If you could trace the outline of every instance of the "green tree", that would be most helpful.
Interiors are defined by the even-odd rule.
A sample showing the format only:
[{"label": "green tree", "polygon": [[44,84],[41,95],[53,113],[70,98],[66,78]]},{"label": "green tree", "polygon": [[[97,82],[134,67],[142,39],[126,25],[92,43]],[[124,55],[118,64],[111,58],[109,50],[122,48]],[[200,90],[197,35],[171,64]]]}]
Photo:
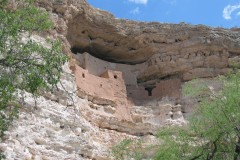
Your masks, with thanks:
[{"label": "green tree", "polygon": [[171,127],[161,130],[159,134],[159,138],[163,140],[163,143],[159,149],[155,157],[156,160],[223,160],[236,160],[240,159],[240,72],[238,72],[221,79],[223,80],[224,86],[223,90],[219,93],[213,93],[207,98],[203,100],[198,109],[189,120],[188,126],[182,127]]},{"label": "green tree", "polygon": [[115,160],[123,160],[127,159],[142,160],[144,156],[145,152],[149,151],[147,150],[152,148],[150,147],[152,146],[144,148],[141,140],[137,140],[125,139],[124,140],[117,144],[112,147],[112,153]]},{"label": "green tree", "polygon": [[43,32],[51,28],[53,24],[50,20],[47,12],[34,6],[34,2],[31,0],[19,0],[15,1],[5,0],[0,0],[0,135],[1,137],[7,128],[10,122],[17,112],[18,104],[16,100],[16,94],[18,90],[26,91],[36,95],[39,89],[50,89],[58,84],[62,70],[62,65],[67,61],[67,57],[62,52],[61,44],[59,41],[47,40],[46,44],[41,44],[35,41],[32,37],[33,34],[38,34],[39,32]]}]

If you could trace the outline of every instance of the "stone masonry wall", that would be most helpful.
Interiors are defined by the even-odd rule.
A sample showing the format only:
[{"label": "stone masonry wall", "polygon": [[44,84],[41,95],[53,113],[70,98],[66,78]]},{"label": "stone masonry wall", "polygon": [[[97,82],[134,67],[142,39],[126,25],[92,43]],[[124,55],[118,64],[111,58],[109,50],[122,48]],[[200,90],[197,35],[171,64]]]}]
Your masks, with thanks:
[{"label": "stone masonry wall", "polygon": [[76,65],[75,64],[75,69],[76,83],[78,87],[78,95],[84,99],[86,95],[89,100],[90,100],[98,104],[115,104],[115,106],[117,102],[121,103],[125,102],[127,97],[125,84],[123,79],[122,77],[122,73],[117,71],[107,71],[102,74],[101,77],[96,76],[89,73],[88,74],[88,70],[86,70]]},{"label": "stone masonry wall", "polygon": [[137,105],[141,105],[146,102],[148,102],[154,100],[160,100],[165,97],[170,97],[174,99],[176,99],[180,98],[181,92],[181,83],[180,79],[172,79],[168,80],[163,80],[156,84],[155,88],[153,88],[150,96],[149,94],[145,87],[141,86],[127,86],[127,93],[130,101]]},{"label": "stone masonry wall", "polygon": [[121,64],[117,63],[113,63],[96,58],[85,52],[86,53],[74,55],[77,60],[79,65],[83,68],[87,69],[90,74],[97,75],[97,76],[108,70],[121,71],[123,75],[123,79],[125,80],[126,85],[137,85],[137,77],[139,73],[144,71],[147,66],[147,64],[145,63],[134,65]]},{"label": "stone masonry wall", "polygon": [[[74,55],[77,61],[78,66],[75,67],[75,74],[77,78],[77,82],[79,89],[79,96],[82,97],[88,95],[88,99],[95,102],[99,104],[116,104],[116,101],[119,104],[129,105],[128,100],[132,103],[136,105],[142,105],[142,103],[147,102],[153,100],[160,100],[164,97],[170,97],[176,99],[180,97],[181,81],[180,79],[161,80],[155,84],[155,87],[149,92],[145,86],[138,85],[137,78],[138,74],[144,71],[146,64],[144,63],[136,65],[130,65],[114,63],[108,62],[97,58],[87,53]],[[116,71],[109,71],[111,70],[118,70]],[[151,92],[151,95],[148,94]]]}]

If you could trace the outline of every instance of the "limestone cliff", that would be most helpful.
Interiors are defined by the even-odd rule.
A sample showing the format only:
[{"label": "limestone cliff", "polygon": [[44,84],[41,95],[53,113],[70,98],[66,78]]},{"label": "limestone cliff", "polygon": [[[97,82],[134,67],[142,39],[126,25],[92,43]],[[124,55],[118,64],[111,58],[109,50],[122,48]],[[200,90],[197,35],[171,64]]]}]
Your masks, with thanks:
[{"label": "limestone cliff", "polygon": [[[43,93],[37,100],[38,105],[34,108],[34,100],[29,94],[25,93],[26,104],[20,111],[19,118],[14,121],[13,125],[7,133],[0,148],[6,155],[8,159],[93,159],[98,160],[111,159],[111,147],[125,138],[136,139],[141,139],[150,143],[158,142],[154,136],[157,131],[163,126],[170,125],[184,125],[186,116],[190,114],[196,106],[198,99],[194,97],[188,97],[182,94],[182,87],[186,81],[196,78],[211,78],[228,72],[232,63],[239,62],[240,46],[240,29],[211,28],[200,24],[196,26],[183,23],[179,24],[164,24],[155,22],[149,23],[118,19],[109,13],[92,7],[84,0],[37,0],[36,5],[48,11],[56,27],[47,33],[41,33],[40,37],[58,38],[63,41],[63,52],[71,57],[70,63],[63,66],[64,71],[59,89],[51,93]],[[203,80],[208,88],[221,88],[221,84],[214,80]]]},{"label": "limestone cliff", "polygon": [[225,73],[229,65],[229,59],[238,56],[240,52],[239,38],[240,34],[239,29],[212,28],[202,25],[195,26],[183,23],[179,24],[167,24],[155,22],[149,23],[118,19],[109,13],[89,6],[85,0],[81,0],[71,1],[72,0],[58,1],[51,0],[49,1],[40,1],[40,6],[44,7],[48,10],[53,13],[53,18],[57,25],[57,31],[66,42],[66,49],[70,54],[70,50],[74,53],[80,53],[87,52],[94,56],[107,61],[130,64],[137,64],[146,62],[148,66],[138,77],[139,82],[144,82],[160,78],[167,78],[172,76],[176,76],[180,78],[184,81],[199,77],[210,77]]}]

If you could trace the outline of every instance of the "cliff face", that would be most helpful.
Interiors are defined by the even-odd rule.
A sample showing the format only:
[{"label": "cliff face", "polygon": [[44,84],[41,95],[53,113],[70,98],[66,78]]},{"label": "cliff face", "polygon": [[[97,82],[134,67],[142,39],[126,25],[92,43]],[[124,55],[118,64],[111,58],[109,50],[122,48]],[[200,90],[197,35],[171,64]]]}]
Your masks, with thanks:
[{"label": "cliff face", "polygon": [[[225,74],[229,71],[232,64],[239,62],[240,46],[240,30],[236,29],[231,30],[219,28],[212,28],[201,25],[195,26],[183,23],[179,24],[170,24],[137,22],[128,20],[117,19],[109,13],[92,7],[84,0],[39,0],[35,3],[43,9],[47,10],[56,27],[47,33],[41,33],[41,37],[59,38],[63,41],[63,52],[71,57],[70,64],[64,67],[64,74],[61,80],[63,85],[60,90],[53,93],[43,93],[38,100],[38,107],[34,109],[34,102],[30,95],[26,93],[26,107],[21,110],[20,115],[6,135],[4,143],[0,144],[0,149],[6,153],[8,159],[18,159],[23,157],[27,159],[71,159],[111,159],[110,147],[125,138],[138,139],[144,141],[157,142],[154,135],[159,128],[168,125],[185,125],[185,116],[192,113],[199,99],[183,95],[182,88],[185,82],[197,78],[211,78],[221,74]],[[203,80],[207,87],[217,89],[221,88],[221,84],[214,80]]]},{"label": "cliff face", "polygon": [[4,141],[0,143],[0,149],[5,155],[7,160],[14,160],[18,159],[31,160],[41,160],[45,159],[50,160],[60,160],[64,159],[75,160],[88,160],[93,159],[97,160],[108,159],[111,157],[110,149],[113,144],[127,138],[130,139],[137,139],[137,137],[123,133],[119,133],[113,130],[103,129],[87,120],[86,112],[91,114],[92,110],[92,103],[86,100],[79,98],[76,94],[77,86],[76,88],[75,79],[71,72],[67,64],[63,66],[64,73],[61,79],[62,85],[58,84],[59,89],[52,92],[54,93],[44,93],[36,99],[33,98],[31,94],[24,93],[25,104],[20,110],[19,116],[13,123],[8,132],[5,132]]},{"label": "cliff face", "polygon": [[154,22],[150,23],[130,21],[131,20],[118,19],[109,13],[98,9],[93,8],[84,0],[70,1],[72,0],[58,1],[49,0],[51,1],[39,1],[39,5],[52,12],[53,18],[57,25],[56,31],[61,35],[66,44],[66,52],[80,53],[87,52],[96,57],[105,60],[118,63],[132,64],[147,63],[148,68],[138,75],[139,82],[146,82],[150,80],[167,78],[175,75],[185,81],[200,77],[210,77],[226,73],[229,65],[229,59],[237,56],[240,52],[240,46],[239,39],[240,33],[238,29],[234,29],[230,30],[221,28],[212,28],[201,25],[196,26],[183,23],[179,24],[166,24]]}]

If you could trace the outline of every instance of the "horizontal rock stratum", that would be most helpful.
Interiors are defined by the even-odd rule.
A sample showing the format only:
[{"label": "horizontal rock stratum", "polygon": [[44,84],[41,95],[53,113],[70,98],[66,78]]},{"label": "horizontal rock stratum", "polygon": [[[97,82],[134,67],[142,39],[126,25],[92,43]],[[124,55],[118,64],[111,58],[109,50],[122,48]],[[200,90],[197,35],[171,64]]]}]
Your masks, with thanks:
[{"label": "horizontal rock stratum", "polygon": [[57,35],[65,42],[65,51],[69,53],[80,53],[87,52],[96,57],[107,61],[128,64],[136,64],[145,63],[149,66],[142,73],[138,75],[138,79],[139,83],[145,82],[158,79],[165,79],[173,76],[178,77],[184,81],[200,77],[210,77],[226,73],[229,66],[229,58],[236,58],[240,53],[240,29],[235,28],[231,29],[217,28],[212,28],[202,25],[192,25],[184,23],[176,24],[168,24],[156,22],[147,23],[115,18],[112,14],[92,7],[84,0],[70,0],[58,1],[51,0],[47,1],[39,1],[39,5],[54,13],[52,17],[56,24]]},{"label": "horizontal rock stratum", "polygon": [[[99,126],[133,134],[141,133],[140,131],[132,130],[128,130],[132,123],[134,127],[139,121],[141,124],[145,121],[138,115],[134,117],[132,109],[134,105],[139,106],[144,106],[149,109],[151,107],[146,107],[148,102],[152,104],[155,111],[165,105],[151,102],[155,100],[161,100],[165,97],[169,97],[174,100],[173,104],[167,112],[175,113],[173,108],[178,105],[177,100],[182,106],[181,83],[197,78],[211,78],[219,75],[228,73],[232,64],[239,61],[240,47],[240,29],[236,28],[231,29],[217,28],[212,28],[202,25],[192,25],[184,23],[176,24],[170,24],[155,22],[140,22],[115,18],[113,15],[105,11],[91,7],[86,0],[50,0],[46,1],[38,0],[37,4],[48,11],[55,24],[54,30],[50,31],[50,35],[59,38],[63,41],[64,52],[72,57],[70,64],[75,74],[79,97],[86,98],[95,104],[102,105],[110,105],[110,107],[102,107],[116,119],[106,124],[101,122],[105,119],[98,110],[91,115],[99,118],[91,117],[88,113],[91,120],[96,122]],[[154,115],[152,119],[161,116],[165,117],[166,115],[162,110],[158,115]],[[152,131],[151,127],[143,133],[152,133],[157,130]],[[159,125],[155,120],[151,120],[151,125],[153,123]],[[189,107],[181,106],[180,111]],[[189,111],[184,111],[184,113],[189,113]],[[172,117],[166,116],[171,119]]]}]

